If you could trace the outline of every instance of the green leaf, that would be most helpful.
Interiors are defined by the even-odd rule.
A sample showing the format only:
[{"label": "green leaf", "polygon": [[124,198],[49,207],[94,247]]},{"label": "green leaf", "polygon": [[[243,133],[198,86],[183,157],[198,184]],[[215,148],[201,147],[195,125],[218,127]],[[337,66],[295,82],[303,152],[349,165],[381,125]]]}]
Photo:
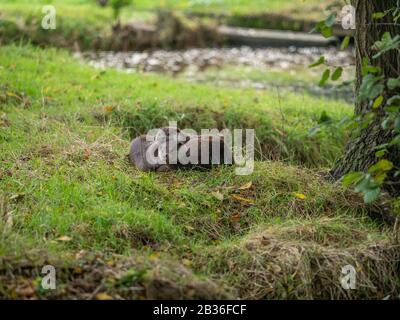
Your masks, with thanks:
[{"label": "green leaf", "polygon": [[381,19],[385,17],[387,13],[388,12],[375,12],[377,13],[373,13],[373,19]]},{"label": "green leaf", "polygon": [[400,132],[400,116],[399,116],[395,119],[394,126],[395,131]]},{"label": "green leaf", "polygon": [[316,62],[309,65],[308,67],[311,68],[318,66],[324,63],[325,61],[325,57],[323,56],[321,56]]},{"label": "green leaf", "polygon": [[330,70],[328,69],[326,69],[323,74],[321,79],[319,83],[319,86],[322,86],[320,87],[324,86],[324,85],[329,78],[330,76]]},{"label": "green leaf", "polygon": [[372,189],[367,190],[364,194],[364,202],[368,204],[373,202],[377,200],[378,199],[381,192],[381,190],[378,186],[378,188]]},{"label": "green leaf", "polygon": [[383,80],[383,76],[377,77],[371,74],[369,74],[364,77],[361,85],[359,91],[357,98],[358,101],[369,100],[375,99],[375,98],[383,92],[385,87],[381,82]]},{"label": "green leaf", "polygon": [[391,161],[384,159],[382,160],[381,160],[377,163],[369,168],[368,172],[371,173],[379,172],[379,171],[383,172],[387,172],[393,169],[393,164]]},{"label": "green leaf", "polygon": [[351,37],[350,36],[346,36],[343,40],[340,47],[340,50],[345,50],[349,45]]},{"label": "green leaf", "polygon": [[337,15],[336,11],[335,13],[334,11],[333,13],[329,15],[325,21],[325,25],[328,27],[332,27],[334,25]]},{"label": "green leaf", "polygon": [[346,174],[343,178],[342,182],[344,186],[349,186],[349,185],[358,183],[364,176],[365,174],[362,172],[351,172],[353,173]]},{"label": "green leaf", "polygon": [[400,87],[400,76],[397,78],[390,78],[388,81],[388,88],[391,90],[396,89],[394,88]]},{"label": "green leaf", "polygon": [[380,150],[376,152],[375,155],[377,158],[380,158],[384,156],[386,152],[386,150]]},{"label": "green leaf", "polygon": [[394,96],[389,99],[388,98],[387,105],[395,104],[394,103],[399,100],[400,102],[400,95],[396,95]]},{"label": "green leaf", "polygon": [[381,69],[380,68],[380,67],[370,65],[370,61],[368,57],[364,57],[362,60],[362,73],[363,77],[371,73],[379,73]]},{"label": "green leaf", "polygon": [[371,189],[377,188],[379,185],[376,184],[371,178],[369,174],[367,175],[365,175],[363,179],[359,181],[355,188],[355,192],[361,192],[363,193]]},{"label": "green leaf", "polygon": [[327,26],[321,29],[321,33],[325,38],[329,38],[333,36],[333,31],[332,27],[327,27]]},{"label": "green leaf", "polygon": [[393,39],[392,37],[390,33],[391,32],[385,32],[382,37],[383,38],[379,41],[375,42],[374,47],[380,51],[372,57],[375,58],[375,59],[379,57],[383,54],[391,50],[396,49],[400,47],[400,35],[396,35]]},{"label": "green leaf", "polygon": [[381,106],[384,99],[385,98],[381,95],[377,97],[374,102],[372,106],[373,109],[376,109],[380,107]]},{"label": "green leaf", "polygon": [[331,80],[334,81],[338,80],[342,75],[343,72],[343,68],[341,67],[337,67],[333,74],[332,75]]}]

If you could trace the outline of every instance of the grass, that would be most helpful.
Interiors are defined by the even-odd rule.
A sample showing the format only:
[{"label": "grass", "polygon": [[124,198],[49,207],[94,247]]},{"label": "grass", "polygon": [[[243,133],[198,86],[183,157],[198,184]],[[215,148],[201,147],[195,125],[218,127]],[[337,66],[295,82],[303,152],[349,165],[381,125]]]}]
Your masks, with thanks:
[{"label": "grass", "polygon": [[[400,289],[398,274],[399,260],[398,242],[392,228],[368,217],[369,210],[356,195],[336,184],[327,182],[322,175],[341,152],[346,133],[334,123],[351,112],[346,103],[289,94],[282,100],[273,92],[259,92],[252,90],[217,89],[206,85],[195,85],[161,76],[141,74],[124,74],[113,70],[99,71],[71,58],[67,52],[54,49],[43,50],[29,46],[3,46],[0,50],[0,164],[1,213],[0,226],[0,297],[16,298],[158,298],[370,298],[397,297]],[[255,128],[265,162],[256,162],[254,174],[236,177],[234,168],[221,167],[208,171],[181,171],[159,174],[139,172],[125,160],[130,139],[154,127],[165,125],[170,120],[177,120],[180,127],[197,129],[210,127]],[[360,290],[344,291],[340,285],[341,268],[349,263],[357,267]],[[46,263],[57,267],[58,290],[48,291],[41,289],[41,268]],[[335,121],[312,138],[308,136],[309,128],[316,125],[323,110]]]},{"label": "grass", "polygon": [[[232,1],[224,0],[163,0],[159,1],[143,0],[136,0],[131,7],[123,9],[126,11],[139,11],[163,9],[168,9],[180,11],[216,12],[225,13],[238,13],[247,14],[265,12],[288,12],[294,14],[301,12],[310,14],[310,10],[317,7],[322,8],[328,6],[329,2],[318,0],[295,0],[282,3],[282,1],[276,0],[236,0]],[[50,2],[57,7],[62,5],[69,6],[78,6],[81,8],[88,6],[95,7],[95,0],[54,0]],[[17,0],[9,2],[20,5],[36,5],[34,6],[49,4],[48,0],[35,0],[31,1],[25,0]],[[98,10],[105,10],[100,8]]]},{"label": "grass", "polygon": [[[121,49],[126,41],[132,41],[132,34],[130,40],[122,37],[123,32],[113,34],[112,27],[114,22],[111,7],[102,8],[95,4],[95,0],[69,0],[65,1],[55,0],[50,3],[56,7],[57,17],[56,15],[57,26],[55,30],[45,30],[40,26],[43,18],[42,7],[50,2],[43,0],[28,1],[23,0],[5,1],[0,9],[0,42],[9,43],[23,39],[37,45],[53,45],[57,47],[89,49]],[[191,16],[184,25],[189,29],[195,27],[187,22],[213,27],[217,21],[228,24],[241,26],[301,30],[305,28],[309,31],[308,26],[298,25],[294,22],[282,22],[282,18],[272,18],[265,15],[284,13],[290,18],[297,18],[318,19],[323,17],[325,4],[320,0],[305,0],[287,1],[283,5],[281,1],[261,1],[257,0],[249,1],[187,1],[179,0],[159,2],[143,0],[136,2],[134,6],[123,8],[121,15],[121,21],[125,23],[133,21],[141,21],[153,23],[157,19],[156,10],[164,8],[177,11],[179,15],[193,13],[223,13],[227,15],[223,20],[208,18],[195,20]],[[196,34],[201,32],[206,39],[210,32],[207,28],[202,31],[196,31]],[[195,35],[189,35],[190,39]]]}]

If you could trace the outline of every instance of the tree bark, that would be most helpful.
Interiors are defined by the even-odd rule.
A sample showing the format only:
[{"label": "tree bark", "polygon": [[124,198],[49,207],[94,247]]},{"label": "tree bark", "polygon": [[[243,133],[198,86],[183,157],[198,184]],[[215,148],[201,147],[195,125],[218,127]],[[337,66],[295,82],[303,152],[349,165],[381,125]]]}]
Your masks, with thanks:
[{"label": "tree bark", "polygon": [[[390,32],[393,37],[400,33],[399,26],[394,24],[393,17],[390,12],[384,19],[373,19],[373,13],[385,11],[396,6],[397,0],[353,0],[352,3],[356,9],[356,26],[355,39],[356,61],[356,95],[358,92],[362,82],[362,61],[364,57],[368,57],[372,65],[381,67],[385,80],[389,78],[397,78],[400,73],[400,58],[398,50],[392,50],[384,54],[379,59],[373,59],[373,55],[377,53],[373,48],[373,44],[382,38],[382,36],[386,31]],[[346,147],[344,156],[339,160],[331,172],[334,179],[339,179],[344,175],[350,172],[357,171],[361,171],[366,172],[370,166],[378,161],[375,155],[374,147],[391,141],[395,134],[389,130],[384,130],[381,125],[384,115],[384,113],[381,107],[376,110],[372,110],[368,101],[364,101],[355,104],[355,115],[364,115],[369,112],[374,112],[374,120],[360,135],[349,142]],[[393,147],[385,157],[385,158],[393,162],[396,167],[400,167],[400,151],[398,147]],[[391,184],[390,191],[399,192],[399,185],[395,182]],[[393,92],[384,92],[385,100]]]}]

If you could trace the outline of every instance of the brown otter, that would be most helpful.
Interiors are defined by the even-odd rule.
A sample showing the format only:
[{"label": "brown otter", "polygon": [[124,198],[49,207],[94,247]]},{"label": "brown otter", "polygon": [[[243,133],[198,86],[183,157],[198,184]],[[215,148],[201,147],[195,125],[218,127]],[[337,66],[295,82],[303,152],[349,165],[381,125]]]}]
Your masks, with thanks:
[{"label": "brown otter", "polygon": [[232,164],[233,160],[231,147],[226,144],[223,136],[215,135],[195,135],[185,133],[176,128],[170,127],[165,127],[151,132],[147,135],[143,135],[136,138],[132,141],[129,157],[130,161],[141,171],[153,171],[160,172],[173,170],[179,168],[210,168],[214,165],[223,164]]}]

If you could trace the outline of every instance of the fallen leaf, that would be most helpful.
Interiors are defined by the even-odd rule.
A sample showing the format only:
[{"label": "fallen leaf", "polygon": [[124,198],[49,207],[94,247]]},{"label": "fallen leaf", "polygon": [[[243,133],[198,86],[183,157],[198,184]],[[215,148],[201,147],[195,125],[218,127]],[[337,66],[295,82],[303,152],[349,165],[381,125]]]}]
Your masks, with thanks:
[{"label": "fallen leaf", "polygon": [[149,256],[149,260],[153,261],[158,259],[160,257],[160,253],[159,252],[155,252],[153,253]]},{"label": "fallen leaf", "polygon": [[304,200],[308,197],[307,196],[301,193],[298,193],[294,192],[293,195],[297,198],[303,200]]},{"label": "fallen leaf", "polygon": [[59,241],[64,241],[65,242],[70,241],[73,239],[67,236],[62,236],[56,239]]},{"label": "fallen leaf", "polygon": [[113,300],[113,298],[109,295],[106,293],[99,293],[96,295],[96,299],[99,300]]},{"label": "fallen leaf", "polygon": [[4,215],[5,224],[8,229],[11,229],[13,225],[13,217],[12,215],[13,211],[9,211],[11,212],[6,213],[5,217]]},{"label": "fallen leaf", "polygon": [[195,229],[196,228],[186,225],[185,224],[185,228],[190,232],[193,232]]},{"label": "fallen leaf", "polygon": [[240,214],[236,214],[234,215],[233,215],[229,217],[230,221],[235,222],[240,221],[241,217],[241,216]]},{"label": "fallen leaf", "polygon": [[241,202],[247,203],[250,204],[254,204],[254,202],[250,199],[245,198],[238,195],[232,195],[232,198]]},{"label": "fallen leaf", "polygon": [[183,265],[187,267],[191,266],[192,262],[191,261],[187,259],[183,259],[182,261]]},{"label": "fallen leaf", "polygon": [[238,188],[238,190],[246,190],[251,188],[252,186],[252,181],[251,181],[247,183]]},{"label": "fallen leaf", "polygon": [[23,198],[24,194],[15,194],[11,196],[10,199],[11,200],[13,201],[14,200],[18,201],[19,200]]},{"label": "fallen leaf", "polygon": [[218,191],[214,191],[213,193],[212,191],[212,195],[217,199],[221,201],[223,201],[224,197],[223,194]]},{"label": "fallen leaf", "polygon": [[85,148],[84,151],[84,157],[85,159],[89,159],[90,155],[91,155],[91,151],[87,148]]},{"label": "fallen leaf", "polygon": [[82,274],[83,272],[82,268],[80,266],[76,266],[73,271],[75,275],[76,274]]},{"label": "fallen leaf", "polygon": [[16,291],[16,293],[20,296],[27,297],[31,297],[35,294],[35,290],[31,287],[33,286],[26,286],[28,287],[18,288]]},{"label": "fallen leaf", "polygon": [[108,112],[112,112],[114,109],[114,107],[110,105],[108,105],[104,107],[104,110]]}]

